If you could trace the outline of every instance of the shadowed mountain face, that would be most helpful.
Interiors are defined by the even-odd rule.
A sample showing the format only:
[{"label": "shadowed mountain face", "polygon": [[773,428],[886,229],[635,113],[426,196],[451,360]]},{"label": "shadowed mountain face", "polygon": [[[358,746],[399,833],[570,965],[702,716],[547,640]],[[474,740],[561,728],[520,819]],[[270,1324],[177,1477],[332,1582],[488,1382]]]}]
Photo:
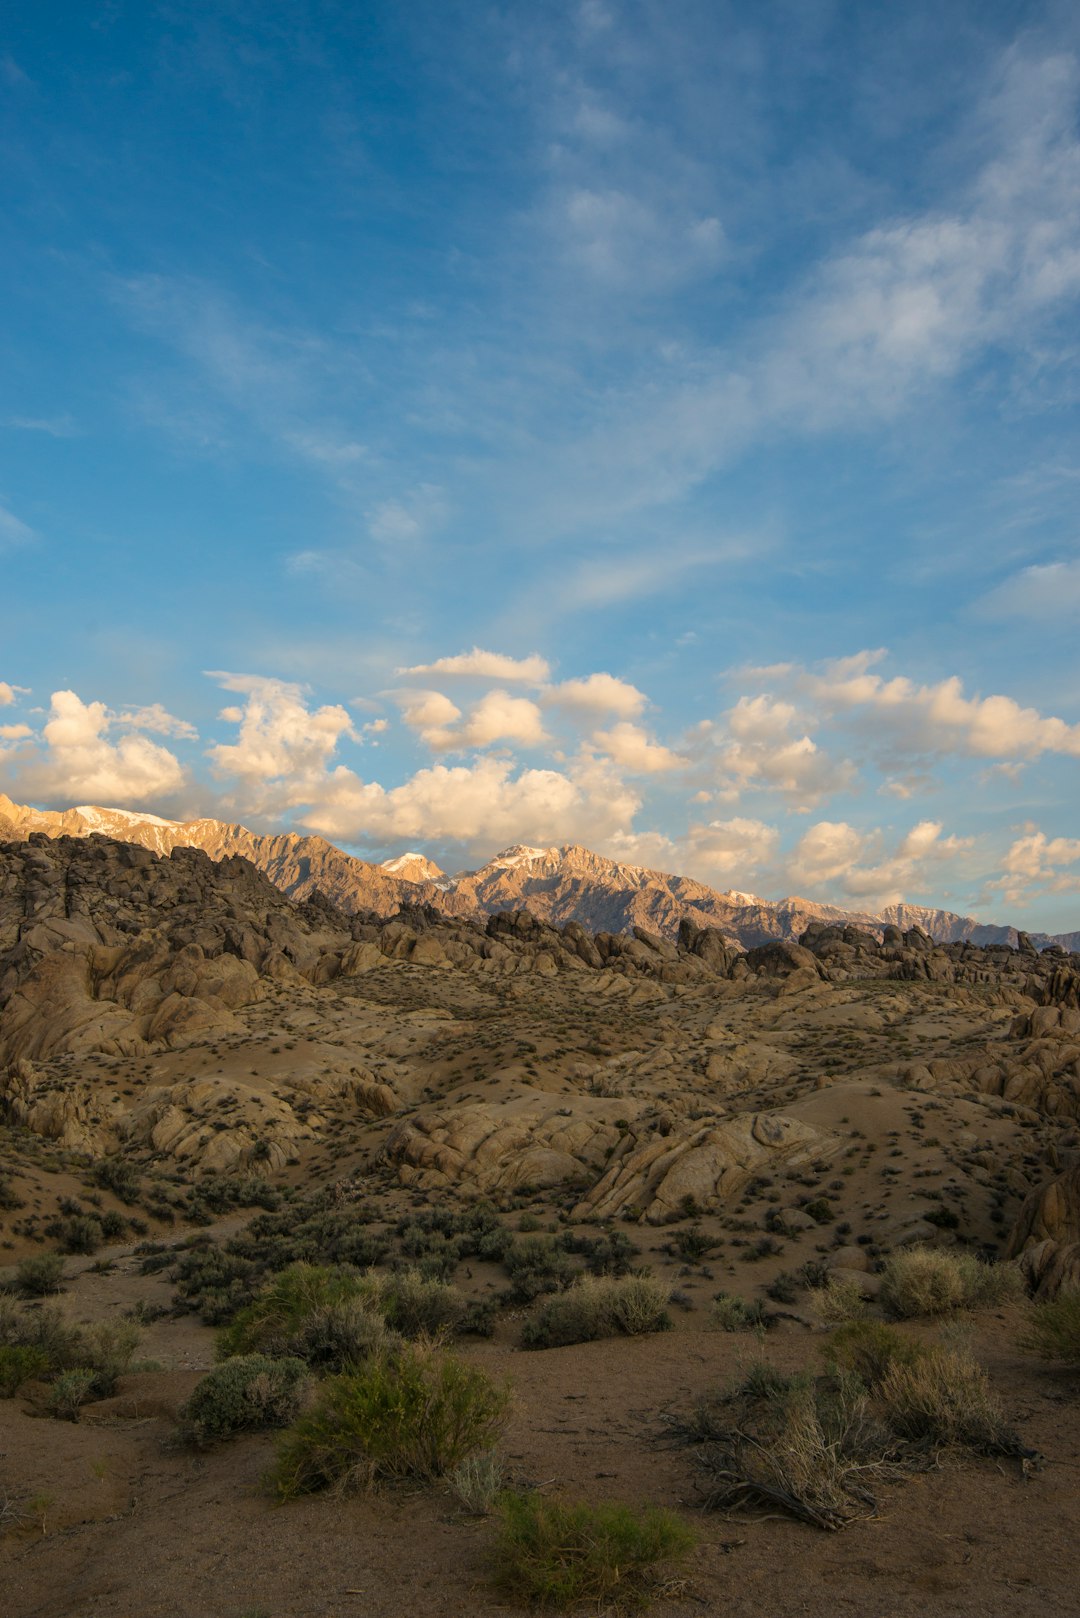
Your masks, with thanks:
[{"label": "shadowed mountain face", "polygon": [[[208,819],[178,822],[130,811],[84,806],[57,812],[19,806],[0,794],[0,840],[22,841],[34,831],[53,837],[103,835],[165,854],[179,846],[198,847],[216,861],[238,854],[252,863],[289,897],[302,901],[318,891],[343,911],[389,917],[403,905],[427,904],[450,916],[482,916],[525,907],[542,920],[561,926],[573,921],[592,932],[627,933],[638,927],[674,940],[682,919],[721,931],[729,942],[746,950],[774,940],[795,940],[814,922],[856,925],[880,936],[884,926],[919,927],[934,941],[1016,945],[1020,935],[1014,927],[985,924],[947,911],[899,903],[876,914],[853,912],[795,897],[772,901],[743,893],[718,891],[687,877],[621,864],[575,845],[538,849],[517,845],[503,851],[475,871],[448,876],[423,855],[407,853],[377,865],[345,852],[318,836],[255,833],[238,824]],[[1063,935],[1032,935],[1037,948],[1056,943],[1068,949],[1080,948],[1080,931]]]}]

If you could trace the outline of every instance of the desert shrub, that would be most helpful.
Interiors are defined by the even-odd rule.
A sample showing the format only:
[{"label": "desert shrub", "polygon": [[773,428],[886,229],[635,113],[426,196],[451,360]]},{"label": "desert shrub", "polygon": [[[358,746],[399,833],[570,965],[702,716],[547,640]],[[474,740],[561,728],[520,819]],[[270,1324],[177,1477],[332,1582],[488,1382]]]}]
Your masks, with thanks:
[{"label": "desert shrub", "polygon": [[500,1456],[491,1450],[472,1454],[461,1462],[448,1474],[447,1481],[450,1491],[465,1510],[476,1516],[486,1516],[492,1511],[505,1486],[505,1466]]},{"label": "desert shrub", "polygon": [[379,1277],[375,1296],[377,1305],[390,1327],[407,1337],[434,1336],[455,1331],[461,1326],[467,1311],[466,1300],[456,1288],[444,1282],[423,1276],[416,1269],[404,1269]]},{"label": "desert shrub", "polygon": [[[238,1312],[233,1320],[218,1332],[217,1357],[222,1359],[259,1353],[275,1357],[296,1357],[333,1364],[334,1354],[319,1355],[320,1340],[329,1349],[337,1331],[345,1326],[344,1305],[357,1303],[369,1314],[371,1288],[361,1277],[344,1270],[296,1262],[271,1279],[254,1300]],[[354,1327],[363,1330],[363,1323],[352,1316]]]},{"label": "desert shrub", "polygon": [[718,1243],[705,1235],[700,1226],[694,1225],[688,1230],[675,1231],[671,1242],[666,1245],[670,1253],[687,1264],[700,1264],[716,1250]]},{"label": "desert shrub", "polygon": [[820,1225],[831,1223],[836,1217],[831,1204],[825,1197],[819,1197],[808,1202],[804,1205],[802,1211]]},{"label": "desert shrub", "polygon": [[467,1306],[457,1327],[458,1336],[473,1335],[481,1337],[491,1337],[494,1332],[497,1315],[497,1303],[492,1297],[472,1300]]},{"label": "desert shrub", "polygon": [[504,1257],[504,1264],[511,1278],[510,1301],[521,1304],[530,1303],[540,1296],[561,1291],[571,1285],[578,1271],[563,1248],[554,1240],[544,1237],[528,1237],[513,1244]]},{"label": "desert shrub", "polygon": [[710,1311],[709,1324],[713,1329],[732,1332],[766,1329],[773,1323],[774,1317],[769,1314],[760,1300],[747,1301],[733,1294],[720,1293],[714,1300]]},{"label": "desert shrub", "polygon": [[137,1202],[140,1196],[141,1184],[139,1175],[133,1164],[119,1155],[96,1161],[91,1171],[91,1180],[99,1187],[110,1191],[126,1204],[130,1205]]},{"label": "desert shrub", "polygon": [[92,1376],[89,1396],[95,1399],[110,1397],[114,1392],[119,1378],[131,1368],[142,1335],[138,1325],[129,1320],[105,1320],[77,1329],[79,1341],[72,1351],[78,1360],[79,1367],[90,1371]]},{"label": "desert shrub", "polygon": [[634,1258],[640,1256],[640,1250],[623,1232],[613,1231],[594,1237],[567,1232],[557,1238],[557,1245],[567,1252],[584,1257],[589,1273],[598,1276],[624,1276],[632,1270]]},{"label": "desert shrub", "polygon": [[271,1484],[281,1499],[329,1488],[344,1490],[370,1487],[379,1480],[409,1478],[428,1481],[447,1474],[474,1453],[492,1448],[505,1422],[509,1393],[476,1368],[425,1346],[413,1345],[379,1356],[361,1370],[343,1374],[325,1383],[314,1406],[281,1438]]},{"label": "desert shrub", "polygon": [[97,1251],[104,1239],[104,1232],[101,1220],[95,1216],[83,1214],[74,1214],[49,1224],[46,1228],[47,1233],[57,1239],[63,1252],[74,1254],[89,1255]]},{"label": "desert shrub", "polygon": [[442,1265],[447,1276],[460,1261],[469,1258],[492,1261],[502,1261],[513,1245],[514,1235],[490,1203],[480,1202],[465,1210],[443,1206],[421,1210],[398,1224],[397,1231],[403,1256],[414,1260],[433,1259]]},{"label": "desert shrub", "polygon": [[988,1455],[1023,1455],[1028,1453],[1008,1424],[983,1369],[966,1353],[935,1346],[908,1364],[894,1363],[883,1376],[879,1390],[886,1422],[899,1437],[929,1449],[960,1447]]},{"label": "desert shrub", "polygon": [[657,1581],[658,1565],[686,1554],[697,1539],[690,1527],[670,1512],[657,1509],[635,1511],[624,1505],[579,1503],[546,1498],[534,1493],[506,1493],[499,1502],[499,1530],[494,1555],[494,1579],[498,1588],[514,1601],[540,1607],[568,1608],[586,1602],[597,1606],[625,1608],[644,1605]]},{"label": "desert shrub", "polygon": [[673,1424],[677,1436],[699,1447],[695,1458],[703,1476],[704,1505],[710,1509],[781,1511],[824,1529],[836,1530],[859,1517],[875,1514],[875,1486],[896,1473],[896,1443],[874,1414],[864,1387],[856,1377],[814,1378],[808,1375],[788,1376],[759,1361],[733,1390],[698,1406],[689,1418]]},{"label": "desert shrub", "polygon": [[252,1299],[259,1286],[262,1272],[253,1261],[240,1255],[227,1252],[203,1238],[180,1255],[172,1272],[176,1287],[175,1302],[180,1308],[195,1311],[206,1325],[219,1325],[230,1319]]},{"label": "desert shrub", "polygon": [[1074,1365],[1080,1365],[1080,1291],[1062,1294],[1054,1300],[1034,1303],[1028,1314],[1021,1340],[1021,1346],[1035,1352],[1045,1359],[1062,1361]]},{"label": "desert shrub", "polygon": [[87,1368],[79,1368],[61,1373],[51,1387],[48,1402],[50,1413],[58,1419],[78,1421],[83,1404],[93,1396],[94,1371]]},{"label": "desert shrub", "polygon": [[0,1211],[16,1211],[24,1206],[24,1201],[15,1190],[10,1177],[5,1171],[0,1170]]},{"label": "desert shrub", "polygon": [[202,1447],[231,1437],[239,1432],[285,1426],[298,1415],[310,1378],[302,1360],[286,1358],[273,1359],[255,1354],[225,1360],[201,1380],[179,1412],[181,1433],[187,1442]]},{"label": "desert shrub", "polygon": [[854,1320],[841,1325],[831,1335],[822,1351],[830,1364],[840,1373],[848,1372],[857,1375],[869,1390],[877,1389],[889,1370],[895,1366],[912,1366],[926,1351],[921,1344],[883,1322],[871,1320]]},{"label": "desert shrub", "polygon": [[39,1351],[46,1361],[41,1374],[49,1374],[77,1365],[83,1334],[65,1318],[60,1307],[54,1304],[31,1306],[0,1299],[0,1348],[29,1348]]},{"label": "desert shrub", "polygon": [[41,1348],[28,1345],[7,1345],[0,1348],[0,1398],[14,1397],[25,1382],[42,1375],[49,1370],[49,1358]]},{"label": "desert shrub", "polygon": [[1019,1273],[1014,1266],[984,1262],[972,1254],[924,1247],[913,1247],[893,1254],[886,1263],[882,1276],[881,1302],[886,1311],[897,1318],[944,1314],[957,1309],[970,1309],[998,1304],[1016,1295],[1020,1286]]},{"label": "desert shrub", "polygon": [[523,1346],[536,1349],[556,1347],[620,1335],[638,1335],[671,1329],[672,1321],[667,1311],[668,1291],[648,1276],[625,1276],[620,1278],[583,1277],[566,1291],[547,1301],[525,1325],[522,1336]]},{"label": "desert shrub", "polygon": [[827,1324],[835,1324],[858,1319],[866,1314],[867,1305],[858,1283],[853,1280],[839,1276],[834,1271],[823,1286],[812,1289],[811,1299],[818,1316]]},{"label": "desert shrub", "polygon": [[62,1291],[64,1267],[63,1257],[58,1253],[44,1253],[23,1258],[16,1266],[15,1282],[17,1290],[25,1296],[42,1297]]}]

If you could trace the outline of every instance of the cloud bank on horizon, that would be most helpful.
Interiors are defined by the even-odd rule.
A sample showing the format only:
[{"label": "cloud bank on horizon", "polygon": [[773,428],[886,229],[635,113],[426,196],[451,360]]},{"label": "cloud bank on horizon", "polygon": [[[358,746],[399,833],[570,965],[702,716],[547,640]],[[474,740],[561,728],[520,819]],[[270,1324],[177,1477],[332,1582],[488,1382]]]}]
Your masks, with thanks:
[{"label": "cloud bank on horizon", "polygon": [[558,0],[550,7],[375,0],[354,18],[323,1],[177,0],[167,7],[77,6],[64,22],[30,7],[7,28],[0,63],[12,223],[0,248],[0,290],[9,318],[0,396],[0,791],[47,807],[92,802],[314,831],[376,857],[418,845],[451,866],[512,843],[576,843],[716,884],[871,908],[901,897],[1060,932],[1080,926],[1080,454],[1080,13],[1053,0],[1017,11],[1004,3],[864,8],[791,0],[767,8],[689,0]]},{"label": "cloud bank on horizon", "polygon": [[[973,893],[1025,910],[1046,896],[1080,894],[1080,839],[1050,836],[1028,821],[1005,840],[985,832],[958,833],[922,811],[951,774],[969,794],[991,771],[1010,781],[1043,760],[1080,758],[1080,727],[1018,704],[1008,696],[967,697],[956,676],[929,687],[875,672],[885,653],[866,652],[813,669],[791,664],[729,671],[728,706],[664,741],[667,722],[643,692],[605,671],[556,682],[545,659],[474,650],[396,672],[405,683],[346,703],[316,704],[304,686],[281,678],[214,671],[206,677],[242,701],[221,706],[216,718],[233,740],[209,740],[158,704],[116,713],[69,690],[53,692],[47,714],[31,705],[32,694],[0,684],[0,701],[26,712],[29,720],[0,726],[0,782],[34,802],[58,807],[80,802],[247,819],[257,826],[293,826],[371,853],[420,844],[447,859],[485,857],[508,843],[583,843],[623,861],[683,872],[714,884],[812,895],[866,908],[934,894]],[[423,763],[392,785],[378,778],[389,741]],[[876,796],[882,824],[831,818],[833,803]],[[436,676],[465,683],[458,700],[423,682]],[[527,698],[488,683],[494,676],[532,689]],[[358,724],[354,712],[386,713]]]}]

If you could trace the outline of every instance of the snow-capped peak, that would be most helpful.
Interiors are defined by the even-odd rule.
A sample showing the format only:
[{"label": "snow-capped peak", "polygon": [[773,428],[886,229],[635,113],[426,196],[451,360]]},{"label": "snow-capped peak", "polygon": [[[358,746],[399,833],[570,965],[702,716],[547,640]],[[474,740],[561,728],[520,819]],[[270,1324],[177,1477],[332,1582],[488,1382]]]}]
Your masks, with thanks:
[{"label": "snow-capped peak", "polygon": [[380,868],[389,874],[414,883],[434,881],[444,875],[441,868],[422,854],[414,851],[410,851],[382,862]]},{"label": "snow-capped peak", "polygon": [[107,829],[118,821],[130,824],[147,824],[169,829],[176,828],[179,823],[147,812],[136,812],[119,809],[103,809],[97,806],[84,805],[75,807],[74,812],[81,816],[90,830]]},{"label": "snow-capped peak", "polygon": [[513,845],[494,856],[489,862],[489,868],[513,869],[528,863],[533,863],[549,858],[558,858],[561,851],[557,846],[542,849],[521,845]]}]

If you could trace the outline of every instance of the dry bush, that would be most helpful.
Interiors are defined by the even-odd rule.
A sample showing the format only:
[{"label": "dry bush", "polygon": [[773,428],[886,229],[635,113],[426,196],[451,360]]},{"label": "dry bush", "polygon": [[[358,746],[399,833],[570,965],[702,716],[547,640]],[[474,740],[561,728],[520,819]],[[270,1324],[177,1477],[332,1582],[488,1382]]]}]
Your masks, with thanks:
[{"label": "dry bush", "polygon": [[825,1324],[838,1324],[863,1318],[867,1312],[867,1303],[857,1282],[833,1274],[823,1286],[811,1289],[810,1298],[819,1317]]},{"label": "dry bush", "polygon": [[1038,1354],[1044,1359],[1062,1361],[1073,1366],[1080,1366],[1080,1291],[1062,1293],[1057,1299],[1035,1303],[1029,1312],[1020,1341],[1021,1346]]},{"label": "dry bush", "polygon": [[882,1274],[881,1303],[886,1312],[898,1318],[941,1315],[959,1309],[972,1309],[1000,1304],[1017,1295],[1021,1284],[1019,1271],[1012,1265],[987,1263],[968,1253],[923,1247],[913,1247],[893,1254],[888,1260]]},{"label": "dry bush", "polygon": [[909,1366],[927,1352],[924,1347],[892,1326],[879,1321],[860,1320],[845,1323],[832,1333],[822,1351],[837,1374],[851,1373],[857,1376],[870,1391],[876,1390],[889,1370],[897,1365]]},{"label": "dry bush", "polygon": [[780,1510],[823,1529],[835,1530],[876,1512],[875,1487],[898,1474],[896,1442],[873,1414],[865,1389],[855,1376],[815,1380],[808,1376],[787,1377],[763,1364],[752,1369],[738,1389],[699,1409],[681,1434],[702,1445],[696,1458],[705,1476],[703,1488],[706,1507],[728,1511]]},{"label": "dry bush", "polygon": [[667,1310],[669,1293],[660,1283],[648,1276],[632,1275],[620,1277],[583,1277],[565,1292],[547,1301],[523,1328],[522,1345],[531,1348],[550,1348],[620,1335],[640,1335],[672,1329],[672,1322]]},{"label": "dry bush", "polygon": [[658,1565],[686,1554],[696,1542],[696,1536],[687,1524],[670,1512],[657,1509],[635,1511],[624,1505],[578,1503],[546,1498],[534,1493],[506,1493],[499,1502],[500,1528],[495,1550],[494,1576],[497,1587],[514,1601],[536,1607],[567,1608],[588,1602],[597,1609],[616,1611],[645,1606],[658,1585]]},{"label": "dry bush", "polygon": [[731,1333],[755,1330],[764,1330],[774,1323],[775,1317],[770,1314],[760,1300],[747,1301],[734,1294],[722,1293],[714,1299],[709,1318],[709,1324],[713,1329]]},{"label": "dry bush", "polygon": [[488,1451],[470,1455],[448,1474],[447,1482],[451,1492],[466,1511],[476,1516],[485,1516],[490,1514],[505,1487],[505,1463],[497,1453]]},{"label": "dry bush", "polygon": [[990,1387],[986,1373],[968,1353],[935,1346],[906,1364],[893,1362],[882,1378],[879,1391],[884,1417],[897,1436],[927,1449],[963,1448],[987,1455],[1030,1456],[1034,1453],[1025,1448],[1015,1431],[1008,1425],[1002,1407]]}]

